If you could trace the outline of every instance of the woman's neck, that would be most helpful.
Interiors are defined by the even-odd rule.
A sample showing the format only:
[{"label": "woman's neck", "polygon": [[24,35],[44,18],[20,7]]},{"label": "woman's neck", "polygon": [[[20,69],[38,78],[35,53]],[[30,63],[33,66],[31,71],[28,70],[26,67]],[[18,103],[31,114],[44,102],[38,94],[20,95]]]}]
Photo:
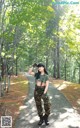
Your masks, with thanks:
[{"label": "woman's neck", "polygon": [[41,75],[44,75],[46,73],[42,72],[41,71]]}]

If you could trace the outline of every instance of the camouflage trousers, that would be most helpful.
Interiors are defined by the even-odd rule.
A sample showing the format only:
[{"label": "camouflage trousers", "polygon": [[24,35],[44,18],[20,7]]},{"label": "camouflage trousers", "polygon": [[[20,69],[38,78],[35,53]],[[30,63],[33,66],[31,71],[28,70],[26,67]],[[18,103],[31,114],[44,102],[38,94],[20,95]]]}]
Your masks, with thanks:
[{"label": "camouflage trousers", "polygon": [[51,106],[48,95],[46,94],[48,93],[44,94],[43,95],[44,89],[40,89],[42,88],[38,89],[35,89],[34,93],[34,97],[37,109],[38,113],[39,116],[44,114],[43,113],[42,100],[43,100],[45,113],[47,115],[51,114],[50,113],[50,106]]}]

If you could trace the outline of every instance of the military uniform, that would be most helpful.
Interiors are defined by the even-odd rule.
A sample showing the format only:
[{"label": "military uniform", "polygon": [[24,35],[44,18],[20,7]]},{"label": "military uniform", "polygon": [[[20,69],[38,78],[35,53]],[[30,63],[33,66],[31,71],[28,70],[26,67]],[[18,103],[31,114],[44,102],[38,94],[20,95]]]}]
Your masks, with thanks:
[{"label": "military uniform", "polygon": [[[44,103],[45,114],[48,115],[50,114],[50,105],[49,98],[47,94],[48,93],[44,94],[45,87],[47,87],[43,85],[47,83],[45,82],[49,79],[48,78],[47,74],[42,75],[38,75],[38,73],[36,73],[35,76],[36,86],[35,84],[34,98],[35,100],[38,113],[39,116],[43,116],[43,110],[42,105],[42,101],[43,99]],[[40,82],[40,86],[37,86],[37,81]]]}]

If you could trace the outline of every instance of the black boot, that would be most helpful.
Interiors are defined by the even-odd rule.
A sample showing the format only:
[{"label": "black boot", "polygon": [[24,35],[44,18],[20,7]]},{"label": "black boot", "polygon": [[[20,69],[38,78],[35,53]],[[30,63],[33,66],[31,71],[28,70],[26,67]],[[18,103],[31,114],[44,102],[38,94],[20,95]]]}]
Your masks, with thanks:
[{"label": "black boot", "polygon": [[43,116],[42,115],[38,116],[40,117],[40,121],[39,121],[38,125],[42,125],[43,123]]},{"label": "black boot", "polygon": [[48,117],[49,116],[45,114],[44,116],[44,120],[46,125],[49,125]]}]

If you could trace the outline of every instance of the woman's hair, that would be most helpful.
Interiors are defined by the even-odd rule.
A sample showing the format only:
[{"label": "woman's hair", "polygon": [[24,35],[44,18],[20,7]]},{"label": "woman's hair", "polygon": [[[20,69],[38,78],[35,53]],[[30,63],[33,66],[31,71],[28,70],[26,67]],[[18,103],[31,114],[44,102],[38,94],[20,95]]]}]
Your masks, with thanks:
[{"label": "woman's hair", "polygon": [[[46,70],[45,66],[41,63],[40,63],[36,66],[39,68],[40,67],[44,67],[44,70],[45,74],[49,75],[48,74],[48,72]],[[40,77],[41,72],[38,70],[38,71],[35,75],[36,79],[39,79]]]},{"label": "woman's hair", "polygon": [[36,73],[35,74],[36,79],[39,79],[40,77],[41,72],[39,71]]},{"label": "woman's hair", "polygon": [[[45,74],[49,74],[48,73],[46,69],[44,64],[40,63],[36,66],[39,68],[40,67],[44,67],[44,70]],[[39,74],[42,72],[38,71]]]}]

